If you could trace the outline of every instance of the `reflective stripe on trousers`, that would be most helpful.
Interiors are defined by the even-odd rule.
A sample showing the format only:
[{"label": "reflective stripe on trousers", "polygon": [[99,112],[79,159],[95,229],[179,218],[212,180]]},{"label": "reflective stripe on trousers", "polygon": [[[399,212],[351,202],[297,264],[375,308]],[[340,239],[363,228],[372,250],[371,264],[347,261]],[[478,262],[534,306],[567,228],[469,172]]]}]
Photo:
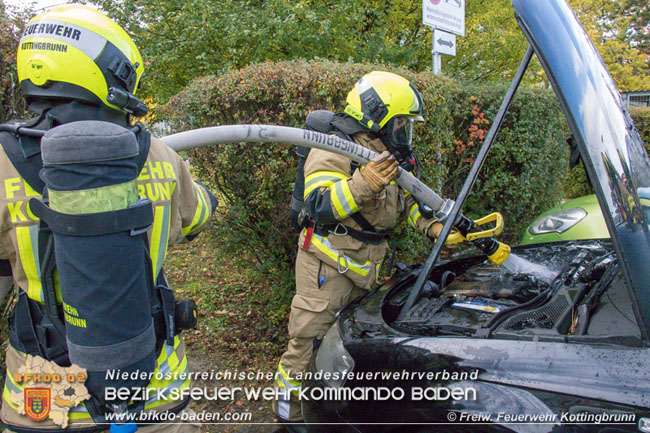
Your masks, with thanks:
[{"label": "reflective stripe on trousers", "polygon": [[291,379],[280,363],[278,363],[278,370],[276,373],[276,385],[280,388],[278,394],[278,415],[285,420],[290,420],[290,405],[291,393],[298,395],[301,389],[301,382]]}]

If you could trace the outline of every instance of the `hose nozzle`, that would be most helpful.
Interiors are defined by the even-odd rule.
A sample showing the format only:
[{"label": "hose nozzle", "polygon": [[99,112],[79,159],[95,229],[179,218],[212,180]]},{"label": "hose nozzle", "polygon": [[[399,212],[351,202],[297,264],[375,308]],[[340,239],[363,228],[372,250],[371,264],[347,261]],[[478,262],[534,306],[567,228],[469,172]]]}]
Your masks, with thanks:
[{"label": "hose nozzle", "polygon": [[495,265],[500,265],[504,263],[510,255],[511,249],[508,245],[500,242],[493,238],[484,238],[473,241],[474,245],[480,249],[487,255],[489,260]]},{"label": "hose nozzle", "polygon": [[497,251],[492,254],[488,255],[488,259],[495,265],[500,265],[504,263],[510,255],[511,249],[509,245],[497,241],[498,245]]}]

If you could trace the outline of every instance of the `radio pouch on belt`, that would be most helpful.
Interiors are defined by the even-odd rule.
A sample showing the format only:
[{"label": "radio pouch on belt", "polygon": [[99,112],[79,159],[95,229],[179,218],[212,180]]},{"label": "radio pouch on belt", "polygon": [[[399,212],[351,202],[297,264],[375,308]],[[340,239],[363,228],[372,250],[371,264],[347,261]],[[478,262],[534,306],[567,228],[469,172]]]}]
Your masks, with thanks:
[{"label": "radio pouch on belt", "polygon": [[[153,221],[151,201],[139,198],[137,185],[139,150],[135,134],[119,125],[96,121],[82,121],[65,124],[47,131],[41,142],[43,165],[40,175],[45,183],[44,203],[32,198],[30,202],[31,211],[41,219],[41,225],[51,231],[62,300],[65,332],[70,361],[86,369],[89,373],[86,385],[94,400],[104,407],[125,406],[129,400],[104,401],[105,387],[145,387],[148,383],[147,373],[154,372],[156,339],[152,315],[152,305],[154,294],[152,268],[148,250],[147,232]],[[119,377],[136,377],[140,379],[107,379],[107,370],[121,370]]]}]

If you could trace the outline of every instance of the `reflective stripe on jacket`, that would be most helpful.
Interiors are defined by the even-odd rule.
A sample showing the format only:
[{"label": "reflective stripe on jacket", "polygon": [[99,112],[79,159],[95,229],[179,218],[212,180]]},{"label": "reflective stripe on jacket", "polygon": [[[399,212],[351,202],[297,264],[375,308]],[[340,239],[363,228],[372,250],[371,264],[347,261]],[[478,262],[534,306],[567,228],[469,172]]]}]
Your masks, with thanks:
[{"label": "reflective stripe on jacket", "polygon": [[[379,193],[372,192],[358,169],[350,175],[350,160],[344,156],[312,148],[305,163],[305,205],[310,215],[321,225],[336,223],[358,230],[362,229],[350,216],[358,211],[377,231],[392,230],[401,219],[409,216],[410,211],[414,217],[409,219],[419,232],[426,233],[429,227],[434,221],[421,218],[414,199],[393,181]],[[374,283],[387,250],[387,242],[376,244],[366,244],[346,235],[331,234],[325,237],[320,237],[314,234],[307,250],[351,278],[358,287],[369,288]],[[385,147],[379,139],[370,139],[366,133],[359,133],[352,136],[356,143],[378,152],[384,151]],[[299,245],[304,245],[304,233],[300,236]]]}]

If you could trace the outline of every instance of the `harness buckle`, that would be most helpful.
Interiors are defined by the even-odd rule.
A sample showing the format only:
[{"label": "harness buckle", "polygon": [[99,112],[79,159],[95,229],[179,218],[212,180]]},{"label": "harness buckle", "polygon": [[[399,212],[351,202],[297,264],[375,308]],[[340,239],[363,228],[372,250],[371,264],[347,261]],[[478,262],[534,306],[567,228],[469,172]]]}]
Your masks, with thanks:
[{"label": "harness buckle", "polygon": [[[349,269],[349,265],[347,256],[343,255],[339,255],[337,260],[337,264],[338,272],[341,274],[345,274]],[[343,259],[343,261],[345,264],[345,268],[343,271],[341,268],[341,259]]]},{"label": "harness buckle", "polygon": [[[330,231],[330,233],[336,236],[344,236],[348,235],[348,228],[344,225],[340,223],[337,223],[333,231]],[[342,227],[344,231],[343,233],[339,232],[339,227]]]}]

